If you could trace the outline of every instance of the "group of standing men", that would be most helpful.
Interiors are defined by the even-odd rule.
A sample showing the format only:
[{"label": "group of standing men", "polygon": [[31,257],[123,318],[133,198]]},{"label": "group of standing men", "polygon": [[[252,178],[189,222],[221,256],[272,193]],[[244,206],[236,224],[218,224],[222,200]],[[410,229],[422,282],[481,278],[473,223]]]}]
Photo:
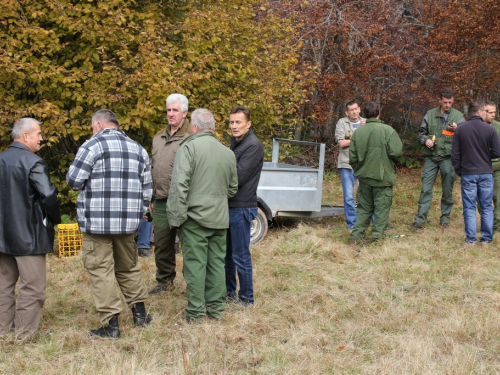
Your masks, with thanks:
[{"label": "group of standing men", "polygon": [[[154,295],[172,288],[175,277],[175,237],[178,230],[183,250],[184,267],[183,272],[187,285],[188,304],[186,310],[186,320],[199,321],[206,315],[219,320],[226,301],[249,305],[254,303],[252,262],[249,248],[251,223],[257,214],[257,188],[263,163],[263,146],[251,130],[250,112],[243,106],[233,107],[229,116],[229,125],[231,132],[231,153],[214,138],[215,120],[209,110],[197,109],[191,114],[191,123],[187,120],[188,100],[183,94],[172,94],[166,99],[168,126],[156,134],[153,140],[152,163],[153,189],[153,202],[152,207],[155,236],[155,255],[157,284],[150,294]],[[236,292],[236,273],[240,284],[240,291]]]},{"label": "group of standing men", "polygon": [[446,229],[450,222],[450,216],[453,206],[453,186],[457,176],[461,176],[461,191],[465,230],[465,244],[473,244],[477,243],[476,230],[476,205],[478,201],[481,215],[481,237],[478,243],[487,244],[492,241],[494,231],[500,231],[500,172],[500,140],[500,123],[495,121],[496,106],[493,102],[476,99],[471,100],[468,107],[469,121],[465,121],[463,114],[452,107],[454,100],[454,91],[450,88],[445,88],[440,93],[439,106],[428,111],[422,121],[419,131],[419,142],[424,148],[424,156],[425,162],[421,177],[422,185],[417,214],[412,225],[415,229],[422,229],[427,220],[427,216],[432,200],[432,189],[439,171],[441,175],[442,189],[440,225]]},{"label": "group of standing men", "polygon": [[[115,286],[115,279],[132,313],[134,325],[142,327],[153,321],[145,306],[147,295],[140,271],[134,235],[148,208],[153,212],[155,236],[156,287],[148,293],[154,295],[172,288],[175,277],[175,238],[178,231],[183,245],[183,271],[187,286],[186,321],[198,322],[205,316],[220,320],[226,301],[247,305],[254,304],[251,255],[249,249],[251,223],[257,212],[256,191],[263,162],[263,147],[252,131],[249,111],[245,107],[235,106],[230,113],[231,150],[222,145],[214,136],[215,118],[207,109],[197,109],[192,114],[190,123],[187,119],[188,101],[184,95],[172,94],[166,99],[168,126],[156,134],[153,141],[152,164],[145,149],[121,131],[116,115],[108,109],[98,110],[92,117],[93,136],[80,147],[66,177],[69,187],[80,191],[77,201],[77,220],[83,236],[82,254],[83,264],[88,273],[91,290],[102,326],[90,332],[90,336],[120,338],[118,318],[122,310],[121,296]],[[1,212],[11,213],[0,217],[0,335],[12,332],[19,338],[31,337],[37,330],[45,298],[45,254],[53,251],[53,227],[60,222],[59,201],[42,159],[35,154],[40,148],[42,139],[39,121],[29,118],[24,118],[15,123],[12,134],[14,141],[8,150],[0,155],[0,170],[4,194],[0,199]],[[14,291],[20,277],[17,307]],[[240,291],[236,292],[236,274],[240,283]]]},{"label": "group of standing men", "polygon": [[[442,189],[440,225],[444,228],[448,228],[453,204],[453,186],[457,175],[461,176],[461,187],[466,237],[465,243],[476,243],[476,202],[478,202],[481,214],[481,236],[480,243],[491,243],[494,231],[500,231],[500,158],[498,144],[500,132],[500,123],[495,121],[496,105],[492,102],[477,99],[470,102],[468,110],[470,120],[466,122],[463,114],[452,107],[454,100],[454,91],[446,87],[440,94],[438,107],[430,110],[426,113],[419,128],[418,139],[424,150],[425,163],[422,172],[422,186],[418,204],[418,211],[412,224],[412,228],[421,229],[425,225],[432,200],[432,193],[437,174],[441,174]],[[381,137],[381,132],[374,131],[374,127],[365,125],[375,121],[368,118],[377,112],[369,112],[375,106],[372,101],[364,107],[364,118],[360,116],[360,108],[357,101],[349,101],[345,107],[346,117],[339,120],[336,126],[335,138],[339,145],[338,167],[342,183],[347,228],[352,229],[351,235],[354,243],[362,241],[370,220],[369,215],[373,214],[372,241],[377,241],[383,235],[388,223],[389,209],[392,202],[392,187],[394,183],[394,158],[402,154],[402,145],[397,134],[390,132]],[[358,209],[355,208],[354,187],[355,178],[359,178],[358,201]],[[374,188],[386,187],[377,192]]]}]

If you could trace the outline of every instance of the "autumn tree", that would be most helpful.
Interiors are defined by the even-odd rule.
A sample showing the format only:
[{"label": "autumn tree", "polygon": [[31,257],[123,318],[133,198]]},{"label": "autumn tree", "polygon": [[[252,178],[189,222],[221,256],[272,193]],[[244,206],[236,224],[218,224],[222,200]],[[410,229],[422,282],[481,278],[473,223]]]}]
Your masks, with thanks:
[{"label": "autumn tree", "polygon": [[434,3],[426,2],[422,10],[422,15],[426,36],[418,41],[421,48],[426,48],[427,52],[426,59],[420,63],[420,69],[425,72],[423,76],[428,78],[418,82],[427,87],[448,84],[454,88],[460,100],[464,103],[472,97],[481,97],[500,102],[500,32],[500,24],[496,21],[500,16],[500,5],[499,1],[485,0],[480,1],[468,0],[447,0]]},{"label": "autumn tree", "polygon": [[316,74],[308,104],[301,113],[301,117],[309,126],[302,129],[302,137],[312,135],[327,141],[331,139],[333,127],[339,117],[344,116],[343,105],[348,99],[377,100],[383,105],[382,117],[413,140],[423,112],[436,104],[437,95],[444,86],[452,86],[456,92],[457,103],[460,108],[472,96],[482,96],[499,101],[499,24],[493,20],[500,18],[500,3],[494,1],[454,0],[436,1],[424,0],[381,0],[377,1],[357,0],[318,0],[314,1],[281,1],[278,6],[284,13],[294,15],[299,29],[298,37],[303,46],[300,64],[314,66]]},{"label": "autumn tree", "polygon": [[130,2],[121,0],[95,1],[4,0],[0,19],[0,109],[2,116],[0,127],[0,149],[8,147],[11,124],[22,116],[35,117],[43,122],[42,129],[46,143],[40,154],[47,162],[63,203],[75,198],[73,193],[68,191],[63,178],[80,144],[91,135],[90,120],[93,111],[102,108],[109,108],[116,112],[126,133],[149,149],[152,136],[166,124],[164,99],[173,91],[188,95],[191,108],[205,107],[213,111],[218,121],[216,134],[224,140],[226,118],[231,105],[246,104],[252,112],[255,131],[262,137],[271,138],[274,131],[293,126],[295,112],[302,97],[294,67],[298,56],[291,41],[294,33],[291,23],[276,17],[273,11],[261,6],[255,1],[144,1]]}]

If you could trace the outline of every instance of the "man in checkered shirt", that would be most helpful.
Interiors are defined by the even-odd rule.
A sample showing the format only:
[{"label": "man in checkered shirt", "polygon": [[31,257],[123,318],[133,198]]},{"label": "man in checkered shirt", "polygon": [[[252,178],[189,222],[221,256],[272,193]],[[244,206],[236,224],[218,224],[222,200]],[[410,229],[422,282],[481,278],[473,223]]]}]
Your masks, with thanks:
[{"label": "man in checkered shirt", "polygon": [[152,194],[151,174],[148,154],[143,147],[131,139],[120,129],[116,115],[111,110],[103,109],[96,112],[92,118],[93,136],[81,146],[66,176],[67,183],[73,190],[80,190],[77,202],[77,216],[80,229],[83,234],[82,256],[84,266],[88,272],[93,297],[102,324],[101,328],[90,331],[90,337],[110,337],[116,339],[120,337],[118,316],[122,310],[122,303],[115,284],[115,277],[127,303],[132,310],[133,319],[136,326],[144,326],[152,320],[151,316],[146,312],[144,302],[147,298],[147,294],[138,264],[138,254],[133,235],[148,207]]}]

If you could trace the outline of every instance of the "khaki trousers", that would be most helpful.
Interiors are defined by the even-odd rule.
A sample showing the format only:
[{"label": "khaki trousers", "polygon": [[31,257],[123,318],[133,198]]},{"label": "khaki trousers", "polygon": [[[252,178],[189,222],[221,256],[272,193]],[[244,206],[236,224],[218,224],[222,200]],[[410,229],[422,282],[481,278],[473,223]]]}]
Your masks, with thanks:
[{"label": "khaki trousers", "polygon": [[[0,335],[6,334],[13,331],[19,338],[25,338],[32,335],[37,331],[46,295],[46,263],[45,254],[41,255],[15,256],[8,254],[0,253]],[[19,278],[19,291],[16,306],[15,287]]]},{"label": "khaki trousers", "polygon": [[116,286],[116,281],[129,307],[136,303],[143,302],[148,298],[138,263],[138,253],[133,234],[113,235],[100,235],[83,233],[82,253],[83,263],[88,273],[93,298],[101,323],[105,326],[113,315],[119,314],[122,310],[122,303],[120,294]]}]

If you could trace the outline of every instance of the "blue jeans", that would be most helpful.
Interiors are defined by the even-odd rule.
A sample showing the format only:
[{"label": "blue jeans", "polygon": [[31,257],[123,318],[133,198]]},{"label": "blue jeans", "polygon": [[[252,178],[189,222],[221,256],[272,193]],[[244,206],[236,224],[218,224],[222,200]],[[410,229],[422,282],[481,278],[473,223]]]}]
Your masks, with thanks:
[{"label": "blue jeans", "polygon": [[150,244],[152,229],[152,222],[149,222],[143,219],[141,219],[138,230],[138,234],[137,247],[140,249],[148,249],[151,247]]},{"label": "blue jeans", "polygon": [[351,229],[353,228],[356,220],[356,211],[354,197],[354,183],[355,177],[352,169],[344,168],[339,168],[343,192],[344,209],[346,218],[347,227]]},{"label": "blue jeans", "polygon": [[493,174],[481,174],[477,175],[461,175],[461,187],[466,238],[465,242],[473,243],[477,241],[476,234],[477,223],[476,220],[476,198],[479,202],[481,210],[481,242],[491,242],[493,238],[493,208],[492,204],[493,194]]},{"label": "blue jeans", "polygon": [[244,302],[249,303],[254,303],[252,267],[251,253],[249,248],[251,224],[253,220],[257,215],[257,207],[249,208],[229,208],[229,228],[227,232],[227,247],[225,264],[227,296],[236,299],[237,295],[236,290],[237,285],[236,280],[236,274],[237,272],[240,288],[238,298]]}]

